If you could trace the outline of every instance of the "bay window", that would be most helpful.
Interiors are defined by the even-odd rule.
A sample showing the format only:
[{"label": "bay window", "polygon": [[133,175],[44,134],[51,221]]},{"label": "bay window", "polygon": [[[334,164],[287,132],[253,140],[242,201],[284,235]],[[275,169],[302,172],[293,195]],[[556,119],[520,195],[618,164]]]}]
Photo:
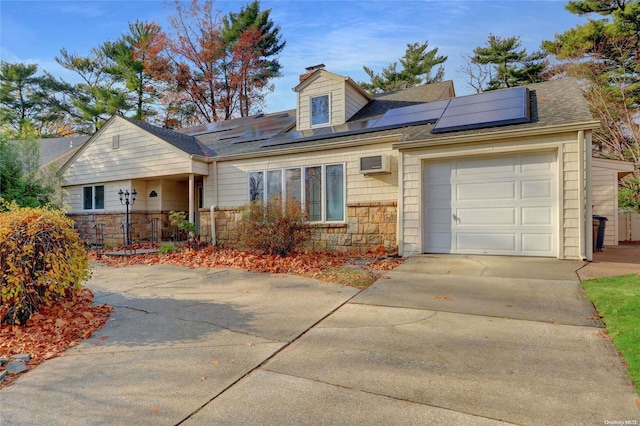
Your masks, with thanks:
[{"label": "bay window", "polygon": [[249,173],[249,201],[260,201],[267,202],[272,199],[285,197],[294,200],[301,206],[312,222],[340,222],[345,220],[345,187],[344,164],[330,164],[318,166],[300,167],[262,171],[253,171]]}]

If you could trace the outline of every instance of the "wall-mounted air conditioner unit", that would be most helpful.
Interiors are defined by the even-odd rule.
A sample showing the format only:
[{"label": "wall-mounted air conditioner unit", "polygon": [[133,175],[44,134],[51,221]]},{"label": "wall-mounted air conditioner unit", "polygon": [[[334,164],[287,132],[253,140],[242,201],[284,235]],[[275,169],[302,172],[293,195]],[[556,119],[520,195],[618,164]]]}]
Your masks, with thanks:
[{"label": "wall-mounted air conditioner unit", "polygon": [[365,174],[390,173],[390,167],[389,156],[385,154],[371,156],[365,157],[361,157],[359,164],[359,172]]}]

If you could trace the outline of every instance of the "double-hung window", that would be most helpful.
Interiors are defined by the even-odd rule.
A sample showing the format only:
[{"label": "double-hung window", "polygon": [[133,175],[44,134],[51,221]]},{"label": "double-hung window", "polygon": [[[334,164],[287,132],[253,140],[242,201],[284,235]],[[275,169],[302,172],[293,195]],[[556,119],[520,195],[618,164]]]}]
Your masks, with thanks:
[{"label": "double-hung window", "polygon": [[83,210],[104,210],[104,198],[105,194],[104,189],[104,185],[95,186],[83,187]]},{"label": "double-hung window", "polygon": [[269,200],[286,198],[295,200],[301,206],[312,222],[341,222],[345,220],[345,187],[344,164],[330,164],[314,166],[289,168],[263,171],[253,171],[249,173],[249,201],[256,201],[269,202]]}]

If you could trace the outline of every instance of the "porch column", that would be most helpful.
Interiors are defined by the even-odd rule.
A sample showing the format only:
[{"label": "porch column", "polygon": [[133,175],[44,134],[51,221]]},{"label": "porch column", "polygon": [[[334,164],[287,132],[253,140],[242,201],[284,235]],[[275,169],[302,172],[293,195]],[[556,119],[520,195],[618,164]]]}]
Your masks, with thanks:
[{"label": "porch column", "polygon": [[190,223],[195,223],[195,178],[194,174],[190,174],[189,177],[189,214],[188,219]]}]

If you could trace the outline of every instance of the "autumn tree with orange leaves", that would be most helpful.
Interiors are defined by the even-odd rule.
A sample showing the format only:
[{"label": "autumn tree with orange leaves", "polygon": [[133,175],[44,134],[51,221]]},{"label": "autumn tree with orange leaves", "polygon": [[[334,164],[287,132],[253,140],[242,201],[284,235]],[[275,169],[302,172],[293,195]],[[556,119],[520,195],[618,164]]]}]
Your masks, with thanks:
[{"label": "autumn tree with orange leaves", "polygon": [[167,83],[172,90],[165,94],[165,102],[168,107],[168,116],[173,117],[174,123],[166,123],[167,127],[214,122],[251,114],[262,104],[266,91],[271,89],[269,83],[274,77],[278,77],[281,66],[276,57],[284,47],[285,43],[281,41],[280,30],[269,17],[271,10],[261,11],[257,0],[243,8],[239,13],[232,13],[222,18],[211,0],[200,1],[194,0],[190,3],[175,2],[175,14],[170,20],[173,33],[168,38],[168,46],[164,53],[166,59],[172,65],[154,76]]}]

